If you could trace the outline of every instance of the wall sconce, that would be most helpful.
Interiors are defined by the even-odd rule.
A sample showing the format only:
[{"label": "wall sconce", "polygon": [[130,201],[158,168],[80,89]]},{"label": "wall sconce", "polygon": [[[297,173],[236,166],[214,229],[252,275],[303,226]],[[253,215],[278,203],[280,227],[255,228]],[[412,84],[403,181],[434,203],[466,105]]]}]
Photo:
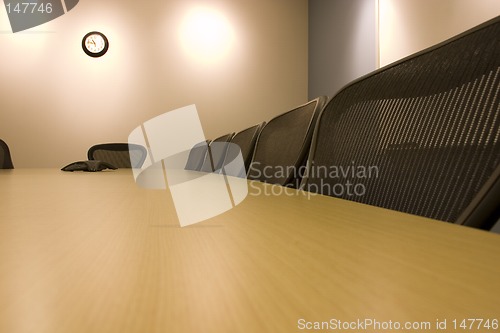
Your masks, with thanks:
[{"label": "wall sconce", "polygon": [[181,24],[179,36],[184,51],[195,61],[207,64],[212,64],[224,58],[229,52],[234,41],[234,32],[229,22],[224,15],[217,11],[209,8],[199,7],[191,10],[185,17]]}]

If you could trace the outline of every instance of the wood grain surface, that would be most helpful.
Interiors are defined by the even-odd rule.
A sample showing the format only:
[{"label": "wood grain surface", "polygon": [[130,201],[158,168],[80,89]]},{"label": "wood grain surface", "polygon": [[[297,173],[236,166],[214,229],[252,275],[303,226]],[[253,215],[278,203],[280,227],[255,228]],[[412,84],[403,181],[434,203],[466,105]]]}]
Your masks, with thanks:
[{"label": "wood grain surface", "polygon": [[[411,323],[420,327],[404,332],[496,332],[491,329],[472,330],[454,329],[451,321],[471,318],[500,319],[500,235],[342,200],[288,190],[284,192],[270,185],[249,182],[249,194],[243,202],[230,211],[203,222],[184,228],[179,227],[171,196],[167,190],[145,190],[135,185],[131,171],[124,170],[89,173],[69,173],[48,169],[0,170],[0,332],[10,333],[109,332],[165,333],[216,332],[395,332],[386,326],[349,329],[332,328],[334,324],[371,320],[380,324]],[[446,319],[446,329],[436,330],[436,324]],[[423,325],[428,322],[432,329],[424,330]]]}]

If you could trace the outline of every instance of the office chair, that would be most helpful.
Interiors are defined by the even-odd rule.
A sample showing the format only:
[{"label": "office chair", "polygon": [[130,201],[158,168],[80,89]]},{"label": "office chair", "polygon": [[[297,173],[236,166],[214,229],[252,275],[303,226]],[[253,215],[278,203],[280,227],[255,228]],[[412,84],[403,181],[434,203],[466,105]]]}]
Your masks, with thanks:
[{"label": "office chair", "polygon": [[500,220],[499,220],[492,226],[491,231],[492,232],[500,234]]},{"label": "office chair", "polygon": [[185,170],[200,171],[203,165],[207,154],[210,141],[211,140],[207,140],[197,144],[189,151],[189,155],[185,166]]},{"label": "office chair", "polygon": [[0,169],[12,169],[14,168],[10,152],[8,145],[4,141],[0,139]]},{"label": "office chair", "polygon": [[89,160],[98,160],[110,163],[112,165],[118,168],[140,168],[143,164],[147,156],[147,149],[141,145],[124,143],[106,143],[104,144],[98,144],[90,147],[87,154]]},{"label": "office chair", "polygon": [[253,154],[258,135],[265,124],[265,122],[258,124],[253,126],[236,133],[230,141],[232,143],[238,146],[241,152],[244,163],[245,170],[249,170],[249,168]]},{"label": "office chair", "polygon": [[485,229],[489,229],[498,219],[498,208],[500,204],[500,111],[499,107],[500,57],[500,17],[497,18],[444,42],[375,71],[347,85],[328,102],[318,119],[308,162],[309,171],[303,182],[303,188],[310,191],[444,221]]},{"label": "office chair", "polygon": [[220,172],[222,168],[228,147],[228,144],[232,137],[233,137],[234,133],[230,133],[221,136],[211,141],[208,147],[208,152],[205,156],[205,158],[200,171],[205,172]]},{"label": "office chair", "polygon": [[264,125],[257,139],[254,152],[248,173],[248,179],[297,188],[300,183],[302,168],[307,157],[317,116],[327,100],[326,96],[321,96],[307,103],[280,115],[272,119]]}]

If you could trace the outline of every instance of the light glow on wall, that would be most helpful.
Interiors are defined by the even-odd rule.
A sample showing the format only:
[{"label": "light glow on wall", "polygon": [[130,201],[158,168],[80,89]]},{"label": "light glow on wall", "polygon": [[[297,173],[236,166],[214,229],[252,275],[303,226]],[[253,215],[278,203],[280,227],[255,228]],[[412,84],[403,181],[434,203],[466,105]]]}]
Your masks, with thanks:
[{"label": "light glow on wall", "polygon": [[198,7],[189,11],[182,21],[179,34],[179,38],[183,49],[190,58],[195,61],[204,64],[213,64],[221,61],[229,55],[234,43],[234,31],[230,23],[223,14],[213,9],[204,7]]}]

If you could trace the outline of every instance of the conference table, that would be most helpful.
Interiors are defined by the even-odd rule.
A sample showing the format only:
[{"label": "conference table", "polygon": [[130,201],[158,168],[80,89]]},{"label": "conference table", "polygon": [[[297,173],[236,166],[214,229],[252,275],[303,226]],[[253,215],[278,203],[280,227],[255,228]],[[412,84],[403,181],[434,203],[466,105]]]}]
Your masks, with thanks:
[{"label": "conference table", "polygon": [[500,235],[349,201],[289,189],[281,191],[273,185],[248,181],[249,193],[241,203],[224,213],[190,226],[180,227],[169,190],[152,190],[138,187],[130,170],[91,172],[64,172],[54,169],[0,170],[0,332],[12,333],[33,332],[86,332],[142,332],[252,332],[497,332],[500,315]]}]

